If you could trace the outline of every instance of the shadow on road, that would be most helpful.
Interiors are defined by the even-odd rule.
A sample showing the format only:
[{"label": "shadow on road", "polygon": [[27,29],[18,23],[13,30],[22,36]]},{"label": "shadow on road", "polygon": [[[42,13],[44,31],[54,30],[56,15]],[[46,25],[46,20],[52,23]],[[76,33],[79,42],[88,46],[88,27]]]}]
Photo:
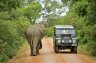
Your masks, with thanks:
[{"label": "shadow on road", "polygon": [[40,53],[40,55],[51,55],[62,54],[75,54],[77,53],[73,53],[69,51],[59,51],[59,53],[52,52],[48,52]]},{"label": "shadow on road", "polygon": [[61,51],[58,53],[63,54],[77,54],[72,52],[67,51]]},{"label": "shadow on road", "polygon": [[69,50],[59,50],[58,54],[78,54],[73,52],[72,52]]}]

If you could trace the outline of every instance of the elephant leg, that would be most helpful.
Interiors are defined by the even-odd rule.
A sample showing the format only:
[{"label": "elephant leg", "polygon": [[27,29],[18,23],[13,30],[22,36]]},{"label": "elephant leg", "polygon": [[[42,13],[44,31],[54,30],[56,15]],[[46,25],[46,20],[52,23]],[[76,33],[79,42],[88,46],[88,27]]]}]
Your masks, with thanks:
[{"label": "elephant leg", "polygon": [[30,56],[32,56],[33,47],[32,46],[32,41],[30,36],[27,37],[27,38],[29,46],[30,46],[30,50],[31,50]]},{"label": "elephant leg", "polygon": [[42,47],[42,43],[40,39],[39,41],[39,49],[43,48]]},{"label": "elephant leg", "polygon": [[31,51],[30,56],[34,55],[31,53],[33,53],[33,49],[34,48],[30,47]]},{"label": "elephant leg", "polygon": [[31,51],[30,56],[34,55],[32,54],[33,52],[33,48],[30,42],[29,46],[30,44],[30,49]]},{"label": "elephant leg", "polygon": [[30,44],[31,52],[31,56],[33,56],[33,37],[31,36],[30,40]]},{"label": "elephant leg", "polygon": [[40,53],[39,52],[40,42],[38,42],[36,49],[37,49],[36,52],[39,56]]},{"label": "elephant leg", "polygon": [[36,56],[37,55],[36,51],[37,53],[37,48],[38,42],[38,38],[35,37],[33,41],[33,56]]}]

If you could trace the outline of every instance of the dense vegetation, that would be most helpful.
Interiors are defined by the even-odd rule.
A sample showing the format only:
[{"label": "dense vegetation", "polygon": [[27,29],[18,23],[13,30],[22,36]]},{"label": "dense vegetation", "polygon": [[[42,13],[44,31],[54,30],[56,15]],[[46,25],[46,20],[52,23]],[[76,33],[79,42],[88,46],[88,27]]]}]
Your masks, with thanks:
[{"label": "dense vegetation", "polygon": [[[28,6],[22,5],[24,4],[24,0],[1,0],[0,3],[0,63],[4,63],[9,59],[16,55],[16,54],[19,49],[24,43],[25,42],[24,37],[25,37],[23,33],[24,33],[25,28],[31,24],[33,24],[35,19],[39,16],[39,12],[41,7],[38,3],[33,2],[29,4],[26,5]],[[31,18],[32,16],[32,20]]]},{"label": "dense vegetation", "polygon": [[[83,51],[90,55],[95,56],[96,56],[96,7],[95,9],[96,5],[96,0],[72,0],[70,8],[70,10],[67,14],[66,16],[60,18],[52,19],[51,18],[51,23],[49,24],[50,28],[48,28],[48,32],[50,32],[46,34],[50,34],[52,31],[52,29],[55,25],[62,24],[64,25],[65,24],[73,25],[76,29],[79,44],[79,48]],[[67,1],[65,0],[61,0],[65,2]]]}]

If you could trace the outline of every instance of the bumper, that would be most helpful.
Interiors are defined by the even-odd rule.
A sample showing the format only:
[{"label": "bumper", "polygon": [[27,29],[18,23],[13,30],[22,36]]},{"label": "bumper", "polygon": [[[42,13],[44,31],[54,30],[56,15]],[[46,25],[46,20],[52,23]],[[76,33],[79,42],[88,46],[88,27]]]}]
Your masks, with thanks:
[{"label": "bumper", "polygon": [[56,44],[56,46],[66,47],[77,46],[77,43],[60,43]]}]

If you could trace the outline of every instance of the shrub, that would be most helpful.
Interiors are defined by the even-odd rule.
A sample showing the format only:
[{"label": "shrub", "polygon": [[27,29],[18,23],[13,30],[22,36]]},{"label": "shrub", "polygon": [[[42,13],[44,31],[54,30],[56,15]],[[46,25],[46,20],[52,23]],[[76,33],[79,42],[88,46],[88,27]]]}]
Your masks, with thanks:
[{"label": "shrub", "polygon": [[96,56],[96,42],[95,42],[91,40],[89,42],[88,40],[87,47],[87,51],[89,51],[89,54],[93,56]]},{"label": "shrub", "polygon": [[24,42],[24,38],[23,33],[25,29],[28,25],[30,25],[29,21],[27,21],[27,19],[23,17],[21,17],[20,20],[8,21],[10,20],[0,20],[0,55],[3,55],[1,56],[0,57],[0,63],[7,61],[8,59],[13,57],[17,52],[20,47],[21,47]]},{"label": "shrub", "polygon": [[44,31],[45,36],[49,36],[47,37],[53,36],[54,30],[53,32],[53,28],[46,28],[45,33]]}]

